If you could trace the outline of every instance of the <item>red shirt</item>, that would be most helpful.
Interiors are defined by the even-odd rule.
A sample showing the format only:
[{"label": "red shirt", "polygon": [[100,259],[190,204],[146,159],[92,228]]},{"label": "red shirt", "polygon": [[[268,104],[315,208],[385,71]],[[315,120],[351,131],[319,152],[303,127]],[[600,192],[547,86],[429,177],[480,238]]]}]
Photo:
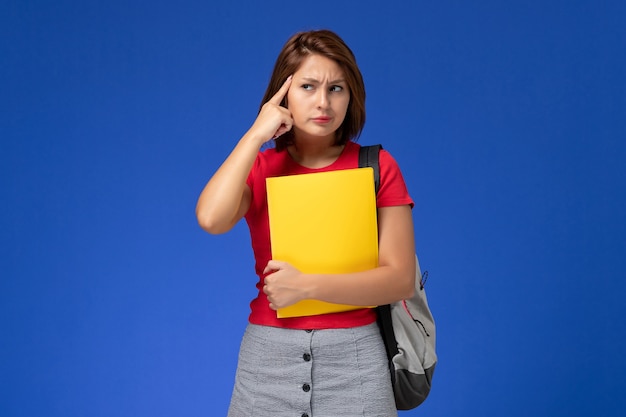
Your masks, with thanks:
[{"label": "red shirt", "polygon": [[[254,324],[297,329],[347,328],[371,324],[377,319],[374,309],[361,309],[345,312],[313,316],[278,319],[275,311],[270,309],[267,297],[262,290],[264,283],[263,270],[271,258],[271,250],[266,192],[266,178],[272,177],[358,168],[358,157],[360,145],[350,141],[346,145],[338,159],[331,165],[318,169],[312,169],[300,165],[293,160],[287,151],[278,152],[274,149],[268,149],[258,154],[247,180],[247,184],[252,192],[251,206],[245,216],[250,231],[251,241],[256,263],[255,268],[259,280],[256,286],[259,291],[258,296],[250,303],[251,311],[249,321]],[[396,162],[387,151],[382,150],[379,157],[380,171],[380,186],[377,195],[377,208],[409,204],[413,208],[413,202],[409,195],[402,175]]]}]

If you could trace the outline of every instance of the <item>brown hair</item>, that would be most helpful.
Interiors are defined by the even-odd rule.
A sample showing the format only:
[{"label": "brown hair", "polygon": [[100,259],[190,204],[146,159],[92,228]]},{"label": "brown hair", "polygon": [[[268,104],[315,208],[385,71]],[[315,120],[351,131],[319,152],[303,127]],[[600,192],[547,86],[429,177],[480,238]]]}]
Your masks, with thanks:
[{"label": "brown hair", "polygon": [[[336,34],[329,30],[317,30],[297,33],[290,38],[283,47],[277,58],[269,84],[261,103],[261,107],[278,91],[288,77],[297,71],[306,57],[315,54],[334,60],[343,70],[350,93],[350,100],[345,119],[336,132],[336,145],[342,145],[351,140],[357,140],[365,123],[365,88],[362,76],[356,62],[355,56],[345,42]],[[278,151],[282,150],[293,143],[293,129],[276,139],[276,147]],[[280,104],[285,106],[285,100]]]}]

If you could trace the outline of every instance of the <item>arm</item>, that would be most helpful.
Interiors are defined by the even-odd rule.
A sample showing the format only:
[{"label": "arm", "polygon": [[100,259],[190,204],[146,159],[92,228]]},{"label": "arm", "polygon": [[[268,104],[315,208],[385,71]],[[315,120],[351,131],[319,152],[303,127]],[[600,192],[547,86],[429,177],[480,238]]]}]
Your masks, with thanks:
[{"label": "arm", "polygon": [[268,263],[266,273],[272,270],[276,271],[266,277],[264,290],[270,301],[270,307],[274,309],[286,307],[304,299],[314,299],[335,303],[357,305],[382,305],[411,297],[414,291],[416,265],[412,216],[410,206],[383,207],[378,210],[379,232],[379,266],[372,270],[349,274],[303,274],[287,263],[273,260]]},{"label": "arm", "polygon": [[263,106],[254,124],[240,140],[231,153],[205,186],[199,197],[196,208],[196,214],[199,225],[208,232],[214,234],[224,233],[230,230],[245,214],[249,207],[251,199],[251,193],[246,181],[260,147],[270,138],[279,136],[291,129],[293,122],[290,112],[285,108],[280,106],[281,101],[288,91],[291,84],[291,77],[289,77],[278,92]]}]

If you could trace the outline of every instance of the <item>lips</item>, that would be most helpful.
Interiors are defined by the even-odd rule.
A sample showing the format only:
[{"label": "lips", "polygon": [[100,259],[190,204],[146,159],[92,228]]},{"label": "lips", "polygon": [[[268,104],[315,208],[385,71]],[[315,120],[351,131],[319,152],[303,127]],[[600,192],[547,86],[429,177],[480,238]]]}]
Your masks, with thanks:
[{"label": "lips", "polygon": [[332,119],[331,117],[325,116],[321,116],[311,119],[316,123],[329,123]]}]

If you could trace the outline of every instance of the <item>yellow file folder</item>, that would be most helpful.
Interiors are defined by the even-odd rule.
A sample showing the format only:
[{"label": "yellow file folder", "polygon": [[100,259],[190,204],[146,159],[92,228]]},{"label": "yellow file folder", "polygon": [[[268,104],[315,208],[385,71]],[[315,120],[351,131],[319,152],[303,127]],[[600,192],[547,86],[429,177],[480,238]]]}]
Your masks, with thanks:
[{"label": "yellow file folder", "polygon": [[[378,238],[373,168],[360,168],[271,178],[266,178],[272,259],[288,262],[303,273],[328,274],[338,274],[364,271],[378,267]],[[351,310],[364,307],[329,303],[316,300],[305,300],[277,311],[278,318],[316,315]]]}]

